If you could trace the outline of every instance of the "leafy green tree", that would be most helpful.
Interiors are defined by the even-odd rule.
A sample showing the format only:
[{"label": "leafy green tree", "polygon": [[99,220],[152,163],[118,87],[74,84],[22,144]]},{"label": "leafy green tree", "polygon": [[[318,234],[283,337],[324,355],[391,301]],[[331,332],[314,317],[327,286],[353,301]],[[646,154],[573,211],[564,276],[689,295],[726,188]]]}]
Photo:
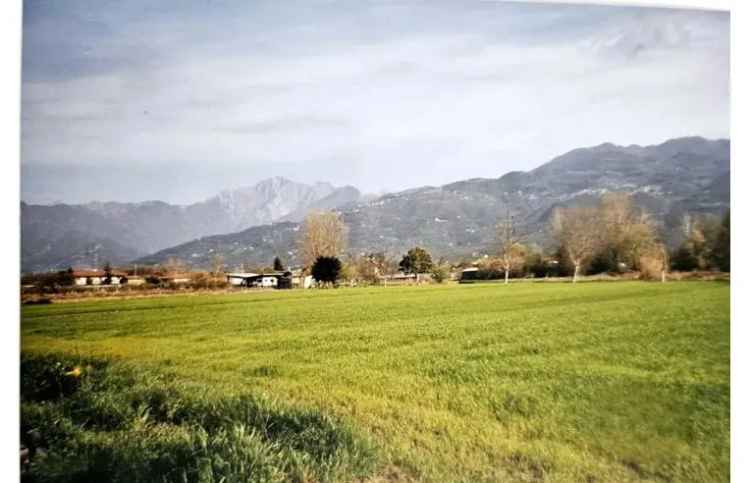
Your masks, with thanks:
[{"label": "leafy green tree", "polygon": [[719,270],[726,272],[730,272],[730,254],[731,248],[730,243],[731,239],[730,226],[730,213],[728,210],[724,216],[716,234],[712,250],[711,257],[713,262]]},{"label": "leafy green tree", "polygon": [[606,246],[598,251],[592,258],[587,268],[587,274],[611,273],[619,272],[618,252],[611,246]]},{"label": "leafy green tree", "polygon": [[427,251],[420,247],[416,247],[409,250],[404,256],[399,264],[400,269],[405,273],[411,274],[428,273],[432,268],[433,264],[431,256]]},{"label": "leafy green tree", "polygon": [[548,275],[549,271],[549,265],[540,252],[532,251],[526,255],[524,262],[523,271],[524,275],[531,275],[536,278],[542,278]]},{"label": "leafy green tree", "polygon": [[692,271],[699,268],[699,260],[692,249],[690,244],[684,243],[671,255],[671,268],[676,271]]},{"label": "leafy green tree", "polygon": [[57,283],[62,286],[70,286],[74,285],[75,281],[73,274],[73,268],[69,268],[66,270],[58,272]]},{"label": "leafy green tree", "polygon": [[273,267],[274,271],[276,271],[280,272],[285,270],[285,268],[282,263],[281,259],[277,256],[276,258],[275,256],[273,263]]},{"label": "leafy green tree", "polygon": [[110,285],[112,282],[112,271],[111,266],[109,262],[106,262],[103,269],[105,277],[104,278],[102,282],[105,285]]},{"label": "leafy green tree", "polygon": [[337,257],[319,256],[315,261],[312,267],[311,274],[315,280],[324,284],[335,284],[340,275],[342,268],[342,263]]}]

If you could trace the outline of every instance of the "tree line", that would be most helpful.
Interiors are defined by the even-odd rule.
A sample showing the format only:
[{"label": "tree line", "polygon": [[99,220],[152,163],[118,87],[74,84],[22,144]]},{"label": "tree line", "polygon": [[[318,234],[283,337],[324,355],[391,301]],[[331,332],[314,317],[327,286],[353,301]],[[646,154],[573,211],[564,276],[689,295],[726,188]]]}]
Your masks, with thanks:
[{"label": "tree line", "polygon": [[[502,279],[507,283],[511,278],[532,277],[571,277],[574,283],[583,275],[639,271],[641,278],[664,280],[668,271],[720,270],[727,273],[730,269],[730,214],[728,210],[723,217],[686,215],[683,221],[682,240],[675,250],[670,251],[660,235],[660,227],[645,210],[636,206],[630,195],[622,193],[608,193],[591,205],[555,208],[550,218],[548,229],[554,244],[545,250],[531,242],[529,230],[518,223],[510,212],[506,212],[498,223],[494,243],[489,252],[478,260],[465,260],[452,264],[443,259],[435,260],[425,247],[410,248],[399,260],[377,251],[348,256],[348,227],[336,212],[312,212],[304,219],[297,242],[298,249],[305,273],[311,275],[321,286],[334,286],[341,281],[362,284],[386,283],[389,278],[399,273],[417,278],[422,274],[428,274],[431,280],[441,283],[455,270],[470,267],[477,268],[471,275],[476,279]],[[161,266],[128,268],[125,274],[142,276],[149,285],[162,285],[165,274],[186,272],[188,268],[172,257]],[[191,281],[199,288],[222,285],[225,262],[221,256],[217,255],[212,259],[210,272]],[[73,270],[69,269],[54,273],[37,275],[32,283],[45,287],[73,285]],[[252,272],[266,273],[287,271],[278,255],[269,267],[251,267]],[[104,266],[105,284],[111,279],[111,268],[108,263]]]},{"label": "tree line", "polygon": [[548,228],[555,245],[546,251],[529,242],[530,233],[517,223],[508,211],[498,224],[494,248],[478,261],[450,265],[444,260],[435,261],[424,247],[412,247],[398,262],[380,251],[341,259],[347,248],[348,229],[338,214],[332,212],[312,213],[304,221],[298,243],[304,266],[309,268],[315,279],[326,285],[334,285],[339,279],[366,283],[376,283],[398,272],[410,275],[429,274],[434,281],[441,282],[449,276],[451,270],[471,265],[477,268],[473,276],[478,279],[503,279],[507,283],[510,278],[571,276],[574,283],[584,274],[638,272],[643,279],[665,280],[668,271],[717,270],[728,272],[730,268],[730,216],[728,210],[720,221],[711,216],[691,217],[685,228],[684,239],[675,250],[670,251],[660,232],[660,227],[645,210],[635,205],[630,195],[623,193],[607,193],[592,205],[557,208],[553,211]]}]

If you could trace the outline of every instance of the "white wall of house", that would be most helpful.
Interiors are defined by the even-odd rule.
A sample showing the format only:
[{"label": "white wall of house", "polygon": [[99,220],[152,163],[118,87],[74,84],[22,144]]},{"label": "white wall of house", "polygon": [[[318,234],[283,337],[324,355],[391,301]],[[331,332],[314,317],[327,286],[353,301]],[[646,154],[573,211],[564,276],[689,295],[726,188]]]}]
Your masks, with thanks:
[{"label": "white wall of house", "polygon": [[[92,277],[76,277],[74,282],[76,286],[99,285],[104,285],[104,276],[94,276]],[[121,285],[121,277],[117,276],[111,276],[111,285]],[[90,284],[87,282],[90,278]]]},{"label": "white wall of house", "polygon": [[277,286],[277,278],[275,277],[263,277],[261,281],[261,286],[264,287],[273,287]]}]

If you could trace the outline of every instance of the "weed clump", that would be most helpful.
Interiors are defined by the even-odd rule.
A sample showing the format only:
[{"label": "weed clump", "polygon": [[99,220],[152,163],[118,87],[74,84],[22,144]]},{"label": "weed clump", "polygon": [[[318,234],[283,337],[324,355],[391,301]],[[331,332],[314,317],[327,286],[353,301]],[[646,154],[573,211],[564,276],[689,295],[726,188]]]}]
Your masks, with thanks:
[{"label": "weed clump", "polygon": [[316,410],[288,406],[266,398],[250,395],[215,397],[205,387],[177,382],[160,373],[138,370],[123,363],[94,360],[75,360],[56,357],[23,355],[21,362],[21,444],[27,448],[28,457],[21,474],[23,482],[80,482],[89,481],[138,482],[345,481],[367,477],[375,470],[377,462],[374,446],[342,422]]}]

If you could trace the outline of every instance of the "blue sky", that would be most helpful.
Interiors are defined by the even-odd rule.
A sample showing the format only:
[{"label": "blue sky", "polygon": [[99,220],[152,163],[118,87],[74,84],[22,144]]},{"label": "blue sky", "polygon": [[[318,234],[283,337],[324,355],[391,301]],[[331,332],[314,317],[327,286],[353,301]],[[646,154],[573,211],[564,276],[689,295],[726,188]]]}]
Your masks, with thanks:
[{"label": "blue sky", "polygon": [[389,191],[474,177],[497,177],[510,170],[528,170],[572,148],[603,143],[652,144],[677,136],[699,135],[711,138],[729,137],[729,14],[711,11],[467,1],[289,2],[256,2],[212,0],[163,2],[91,0],[25,0],[24,5],[22,108],[22,199],[32,202],[159,199],[181,203],[194,202],[224,189],[248,185],[271,176],[285,176],[300,182],[329,181],[337,185],[352,184],[367,192]]}]

